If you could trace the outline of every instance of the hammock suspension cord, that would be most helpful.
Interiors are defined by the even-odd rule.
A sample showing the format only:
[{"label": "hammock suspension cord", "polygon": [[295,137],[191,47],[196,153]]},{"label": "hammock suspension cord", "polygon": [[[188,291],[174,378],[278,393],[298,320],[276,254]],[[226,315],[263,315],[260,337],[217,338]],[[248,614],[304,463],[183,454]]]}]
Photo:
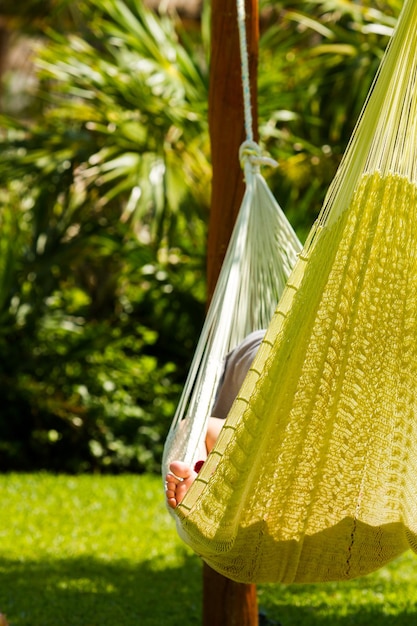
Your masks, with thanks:
[{"label": "hammock suspension cord", "polygon": [[245,173],[245,178],[249,171],[247,165],[248,161],[252,169],[264,165],[277,168],[278,164],[274,159],[262,155],[259,144],[254,141],[250,80],[249,65],[249,58],[247,42],[245,0],[237,0],[237,21],[239,36],[240,53],[241,63],[241,73],[245,129],[246,139],[242,144],[239,151],[239,159],[241,166]]},{"label": "hammock suspension cord", "polygon": [[247,42],[246,25],[246,19],[245,4],[244,0],[237,0],[237,16],[240,48],[241,68],[241,73],[243,93],[244,119],[245,124],[246,140],[251,143],[254,141],[253,133],[253,125],[252,112],[249,67],[249,58]]}]

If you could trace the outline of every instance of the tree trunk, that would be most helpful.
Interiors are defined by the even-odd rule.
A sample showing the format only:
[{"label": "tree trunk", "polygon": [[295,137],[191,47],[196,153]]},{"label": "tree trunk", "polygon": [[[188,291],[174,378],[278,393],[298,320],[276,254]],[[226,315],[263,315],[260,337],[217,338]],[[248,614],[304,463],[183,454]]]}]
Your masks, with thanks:
[{"label": "tree trunk", "polygon": [[[239,161],[239,149],[245,138],[243,95],[236,0],[211,0],[211,57],[209,103],[209,117],[212,163],[212,185],[211,208],[208,239],[207,270],[208,298],[212,296],[244,192],[243,174]],[[204,564],[203,569],[203,626],[258,626],[256,585],[236,583],[220,575]],[[257,72],[259,29],[258,0],[245,0],[246,10],[247,39],[251,82],[252,115],[254,127],[253,134],[257,140]]]}]

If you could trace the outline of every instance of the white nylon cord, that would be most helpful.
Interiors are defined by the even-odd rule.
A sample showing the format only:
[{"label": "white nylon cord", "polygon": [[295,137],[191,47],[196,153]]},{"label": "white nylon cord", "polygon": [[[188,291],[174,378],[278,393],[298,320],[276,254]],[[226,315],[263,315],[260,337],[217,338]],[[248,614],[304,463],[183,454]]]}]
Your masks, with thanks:
[{"label": "white nylon cord", "polygon": [[259,171],[259,165],[268,165],[276,168],[279,164],[271,158],[262,156],[260,147],[254,140],[251,96],[249,66],[249,58],[247,42],[246,21],[245,0],[237,0],[237,16],[239,36],[241,64],[241,74],[243,95],[244,115],[244,122],[246,138],[239,151],[239,157],[242,169],[244,169],[246,181],[248,182],[248,173]]},{"label": "white nylon cord", "polygon": [[250,86],[249,63],[249,58],[247,45],[246,22],[245,0],[237,0],[237,12],[241,62],[241,69],[243,93],[244,111],[246,140],[253,143],[253,125],[251,99]]}]

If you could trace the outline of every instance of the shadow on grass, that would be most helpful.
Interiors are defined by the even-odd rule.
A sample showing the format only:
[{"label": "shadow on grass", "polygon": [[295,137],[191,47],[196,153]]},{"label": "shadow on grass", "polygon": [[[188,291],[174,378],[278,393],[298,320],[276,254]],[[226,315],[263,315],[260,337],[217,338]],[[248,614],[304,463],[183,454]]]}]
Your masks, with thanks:
[{"label": "shadow on grass", "polygon": [[349,607],[349,612],[345,615],[341,615],[336,611],[329,611],[327,615],[323,615],[320,611],[316,611],[314,607],[296,606],[283,603],[279,607],[268,604],[263,604],[263,611],[267,618],[266,624],[270,623],[282,626],[416,626],[417,620],[417,610],[413,611],[409,609],[399,612],[394,615],[386,613],[383,608],[379,609],[373,607],[367,608],[363,606],[353,607]]},{"label": "shadow on grass", "polygon": [[0,559],[0,611],[6,614],[11,626],[175,626],[179,624],[196,625],[201,623],[201,568],[199,558],[184,554],[181,567],[171,568],[165,563],[152,560],[134,566],[131,561],[110,561],[98,560],[87,556],[70,559],[32,562]]},{"label": "shadow on grass", "polygon": [[407,593],[408,585],[414,586],[410,575],[404,588],[399,589],[402,585],[402,581],[368,579],[364,578],[341,583],[326,583],[310,585],[260,585],[259,602],[267,616],[275,623],[285,626],[415,626],[417,622],[417,593]]},{"label": "shadow on grass", "polygon": [[[201,624],[201,564],[198,558],[184,551],[180,566],[170,567],[166,560],[154,559],[135,565],[126,560],[101,560],[87,556],[70,559],[32,562],[0,559],[0,612],[6,613],[11,626],[177,626],[181,624],[196,626]],[[270,619],[285,626],[408,626],[415,626],[417,622],[417,611],[412,602],[404,609],[388,605],[380,593],[379,603],[363,601],[356,604],[347,587],[322,586],[318,597],[316,586],[278,586],[269,586],[260,592],[260,605]],[[341,597],[338,603],[333,602],[335,593]]]}]

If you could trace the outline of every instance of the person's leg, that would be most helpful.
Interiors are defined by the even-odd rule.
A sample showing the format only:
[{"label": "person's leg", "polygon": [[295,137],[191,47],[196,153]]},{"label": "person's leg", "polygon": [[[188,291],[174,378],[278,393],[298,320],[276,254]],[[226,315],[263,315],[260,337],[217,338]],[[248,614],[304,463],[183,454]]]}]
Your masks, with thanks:
[{"label": "person's leg", "polygon": [[[206,451],[199,451],[200,458],[203,462],[207,455],[212,449],[224,424],[225,419],[240,388],[265,334],[265,330],[258,330],[247,336],[243,342],[226,357],[224,372],[219,387],[219,391],[212,410],[218,417],[210,417],[205,441]],[[181,462],[176,461],[169,466],[171,471],[166,478],[166,492],[168,505],[173,509],[179,504],[197,475],[196,470]]]},{"label": "person's leg", "polygon": [[209,417],[208,424],[205,442],[207,451],[207,454],[209,454],[213,448],[217,440],[221,430],[224,426],[225,420],[217,417]]},{"label": "person's leg", "polygon": [[[187,464],[180,461],[175,461],[170,464],[170,472],[166,477],[166,495],[168,506],[175,508],[182,500],[191,485],[197,476],[197,472]],[[213,447],[224,424],[224,420],[210,416],[208,423],[205,446],[205,451],[200,451],[200,460],[204,461]]]}]

